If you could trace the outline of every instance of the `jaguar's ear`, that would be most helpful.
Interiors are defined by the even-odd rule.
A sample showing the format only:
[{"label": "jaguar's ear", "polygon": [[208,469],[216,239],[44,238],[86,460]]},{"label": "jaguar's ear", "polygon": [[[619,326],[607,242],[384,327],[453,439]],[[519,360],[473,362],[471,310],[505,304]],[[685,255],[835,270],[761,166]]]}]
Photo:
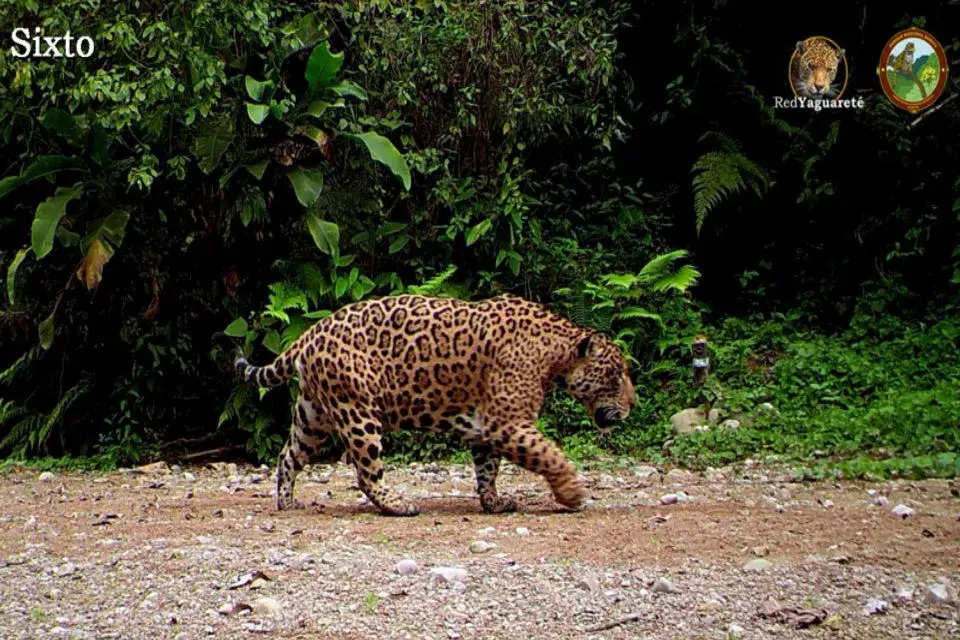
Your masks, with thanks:
[{"label": "jaguar's ear", "polygon": [[598,343],[595,332],[592,331],[587,333],[582,337],[577,346],[577,354],[580,359],[596,352],[598,345]]},{"label": "jaguar's ear", "polygon": [[592,334],[588,334],[582,338],[578,344],[577,349],[577,355],[582,358],[585,357],[589,349],[592,338]]}]

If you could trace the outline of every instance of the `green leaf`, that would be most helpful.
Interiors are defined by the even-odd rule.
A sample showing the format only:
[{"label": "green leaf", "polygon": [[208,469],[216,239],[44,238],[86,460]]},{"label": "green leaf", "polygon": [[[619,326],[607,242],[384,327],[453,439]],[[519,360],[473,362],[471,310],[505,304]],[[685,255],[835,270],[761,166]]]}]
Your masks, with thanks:
[{"label": "green leaf", "polygon": [[661,328],[665,328],[665,326],[661,315],[647,310],[640,307],[627,307],[617,314],[616,315],[616,319],[620,320],[643,319],[648,319],[657,322]]},{"label": "green leaf", "polygon": [[122,243],[125,236],[126,227],[129,221],[130,215],[128,211],[118,210],[95,222],[89,227],[88,234],[81,244],[81,250],[85,253],[94,236],[101,236],[105,238],[115,247],[119,247]]},{"label": "green leaf", "polygon": [[366,100],[368,96],[365,90],[354,82],[347,80],[343,80],[330,88],[333,92],[342,97],[348,96],[352,96],[362,100]]},{"label": "green leaf", "polygon": [[75,118],[68,112],[62,109],[55,108],[46,112],[41,121],[43,127],[66,138],[68,142],[75,146],[81,146],[81,132]]},{"label": "green leaf", "polygon": [[250,174],[258,180],[261,180],[269,163],[268,158],[258,163],[243,165],[243,168],[247,170]]},{"label": "green leaf", "polygon": [[42,259],[52,250],[55,233],[61,219],[65,215],[67,206],[71,201],[81,197],[83,190],[83,184],[78,184],[68,188],[58,188],[56,193],[38,206],[36,212],[32,227],[31,240],[34,253],[38,259]]},{"label": "green leaf", "polygon": [[408,243],[410,239],[409,235],[405,234],[397,237],[391,244],[388,251],[389,254],[393,254],[398,252],[402,250]]},{"label": "green leaf", "polygon": [[346,134],[350,137],[360,140],[367,148],[372,159],[386,165],[402,182],[406,190],[410,190],[411,182],[411,174],[406,161],[390,140],[374,132],[367,132],[362,134]]},{"label": "green leaf", "polygon": [[305,207],[311,207],[318,199],[322,190],[323,184],[323,173],[317,169],[307,169],[298,167],[287,174],[288,177],[292,184],[299,202]]},{"label": "green leaf", "polygon": [[309,106],[307,112],[310,115],[314,117],[319,117],[323,115],[327,109],[333,107],[329,102],[323,101],[313,101]]},{"label": "green leaf", "polygon": [[245,319],[241,318],[236,318],[224,331],[225,335],[236,338],[241,338],[245,337],[248,329],[248,325]]},{"label": "green leaf", "polygon": [[265,81],[259,81],[249,76],[245,76],[245,86],[247,94],[252,100],[259,102],[263,100],[266,90],[272,87],[273,83],[269,80]]},{"label": "green leaf", "polygon": [[270,330],[264,337],[262,345],[276,355],[279,355],[282,351],[282,342],[280,334],[275,330]]},{"label": "green leaf", "polygon": [[17,270],[30,251],[30,247],[24,247],[18,251],[10,265],[8,266],[7,279],[7,290],[9,302],[12,307],[15,303],[15,283]]},{"label": "green leaf", "polygon": [[377,232],[378,236],[387,236],[398,233],[407,229],[409,223],[391,222],[386,222],[380,226]]},{"label": "green leaf", "polygon": [[91,156],[95,163],[101,167],[105,167],[109,163],[108,141],[106,131],[102,125],[95,123],[91,130],[91,148],[90,150]]},{"label": "green leaf", "polygon": [[246,102],[246,108],[249,119],[255,124],[259,125],[264,121],[269,114],[269,108],[268,106]]},{"label": "green leaf", "polygon": [[80,242],[81,238],[79,234],[66,229],[62,226],[58,226],[55,236],[59,240],[64,247],[70,247],[77,246]]},{"label": "green leaf", "polygon": [[17,187],[37,179],[49,176],[61,171],[70,170],[83,170],[85,166],[84,162],[81,158],[74,156],[42,156],[21,172],[20,176],[9,176],[0,180],[0,199]]},{"label": "green leaf", "polygon": [[309,319],[322,319],[328,317],[332,315],[332,311],[328,310],[318,310],[308,313],[304,314],[303,317]]},{"label": "green leaf", "polygon": [[335,284],[334,290],[335,298],[338,299],[342,297],[350,285],[349,280],[345,278],[338,278]]},{"label": "green leaf", "polygon": [[339,228],[337,224],[320,219],[316,213],[312,212],[307,214],[306,219],[309,231],[318,249],[328,255],[336,256],[339,251]]},{"label": "green leaf", "polygon": [[234,139],[234,120],[228,114],[217,118],[210,118],[201,123],[199,132],[194,142],[192,150],[202,171],[207,174],[211,173],[218,165],[224,153],[228,150]]},{"label": "green leaf", "polygon": [[56,310],[56,305],[53,311],[39,324],[38,331],[39,342],[41,347],[45,350],[49,349],[54,339],[55,331],[54,321]]},{"label": "green leaf", "polygon": [[484,219],[470,229],[467,235],[466,242],[467,246],[471,246],[492,228],[492,221],[489,219]]},{"label": "green leaf", "polygon": [[319,90],[329,86],[343,64],[343,53],[331,54],[328,42],[323,42],[314,48],[308,60],[305,75],[310,93],[314,94]]}]

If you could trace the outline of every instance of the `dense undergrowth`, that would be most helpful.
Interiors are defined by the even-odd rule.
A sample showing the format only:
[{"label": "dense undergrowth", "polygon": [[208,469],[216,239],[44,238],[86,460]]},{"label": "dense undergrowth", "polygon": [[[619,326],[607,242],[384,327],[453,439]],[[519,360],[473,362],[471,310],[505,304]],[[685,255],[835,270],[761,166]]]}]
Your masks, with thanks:
[{"label": "dense undergrowth", "polygon": [[[726,1],[626,2],[621,0],[398,3],[381,0],[305,3],[282,0],[88,3],[12,0],[0,19],[4,24],[92,35],[98,48],[83,64],[0,56],[0,274],[0,457],[55,468],[110,468],[152,460],[173,441],[242,447],[250,461],[273,462],[289,426],[292,386],[264,393],[237,383],[218,361],[209,337],[225,329],[257,363],[270,360],[314,321],[353,301],[408,291],[476,300],[505,292],[522,295],[610,335],[630,358],[641,403],[613,434],[599,435],[578,405],[559,394],[549,397],[539,426],[584,465],[606,457],[703,467],[772,458],[797,466],[799,475],[951,475],[957,471],[960,370],[957,357],[960,271],[960,110],[956,101],[916,119],[878,96],[873,72],[851,74],[849,91],[868,96],[863,110],[839,113],[785,112],[770,105],[786,89],[783,73],[796,39],[768,29],[776,6],[743,11]],[[936,27],[943,8],[878,8],[849,14],[831,7],[808,15],[829,15],[854,67],[880,50],[891,32],[911,25]],[[437,436],[401,432],[387,438],[394,461],[463,457],[456,444]],[[707,402],[741,426],[673,437],[670,415]],[[710,336],[715,366],[705,389],[692,385],[689,344],[702,331]],[[940,33],[952,65],[960,65],[960,39]],[[952,74],[945,95],[960,91],[960,78]],[[651,65],[649,51],[671,51]]]}]

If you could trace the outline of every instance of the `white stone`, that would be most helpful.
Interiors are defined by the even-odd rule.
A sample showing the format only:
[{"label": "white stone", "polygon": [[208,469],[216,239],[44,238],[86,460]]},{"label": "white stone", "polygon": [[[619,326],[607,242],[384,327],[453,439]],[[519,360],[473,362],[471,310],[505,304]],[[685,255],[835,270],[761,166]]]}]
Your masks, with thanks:
[{"label": "white stone", "polygon": [[396,572],[401,575],[409,575],[415,573],[419,568],[417,563],[412,559],[406,558],[397,563],[396,568]]},{"label": "white stone", "polygon": [[660,577],[653,586],[653,591],[658,593],[675,594],[681,593],[681,590],[668,579],[664,577]]},{"label": "white stone", "polygon": [[45,483],[52,482],[58,477],[54,473],[47,471],[44,472],[39,475],[39,481]]},{"label": "white stone", "polygon": [[914,515],[917,512],[913,509],[902,504],[899,504],[893,508],[892,513],[897,516],[905,519]]},{"label": "white stone", "polygon": [[252,603],[253,614],[269,616],[278,613],[282,607],[279,601],[273,598],[263,597],[265,598],[260,598]]},{"label": "white stone", "polygon": [[430,570],[431,575],[439,578],[448,583],[462,582],[467,579],[468,575],[467,571],[465,569],[458,567],[436,567]]},{"label": "white stone", "polygon": [[747,563],[744,567],[744,571],[749,572],[759,572],[767,570],[773,566],[771,562],[761,558],[757,558]]}]

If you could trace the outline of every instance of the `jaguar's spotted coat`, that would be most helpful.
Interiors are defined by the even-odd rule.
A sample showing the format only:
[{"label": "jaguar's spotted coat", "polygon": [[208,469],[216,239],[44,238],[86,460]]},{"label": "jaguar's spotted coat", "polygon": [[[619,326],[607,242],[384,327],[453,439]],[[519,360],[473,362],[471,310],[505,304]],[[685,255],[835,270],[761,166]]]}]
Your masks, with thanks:
[{"label": "jaguar's spotted coat", "polygon": [[360,302],[345,307],[313,326],[269,366],[257,367],[238,356],[235,369],[249,381],[268,388],[299,374],[300,395],[295,407],[290,437],[278,461],[278,509],[302,506],[293,499],[295,476],[333,433],[338,434],[357,470],[359,487],[385,515],[416,515],[419,509],[395,496],[383,483],[381,435],[385,429],[420,429],[453,432],[472,447],[480,503],[487,513],[514,510],[515,502],[498,494],[495,485],[501,456],[546,478],[559,504],[578,509],[587,495],[573,467],[558,448],[538,431],[534,425],[546,392],[557,384],[588,409],[601,428],[627,418],[636,398],[622,351],[601,334],[582,328],[532,302],[509,295],[474,303],[450,299],[406,295]]}]

